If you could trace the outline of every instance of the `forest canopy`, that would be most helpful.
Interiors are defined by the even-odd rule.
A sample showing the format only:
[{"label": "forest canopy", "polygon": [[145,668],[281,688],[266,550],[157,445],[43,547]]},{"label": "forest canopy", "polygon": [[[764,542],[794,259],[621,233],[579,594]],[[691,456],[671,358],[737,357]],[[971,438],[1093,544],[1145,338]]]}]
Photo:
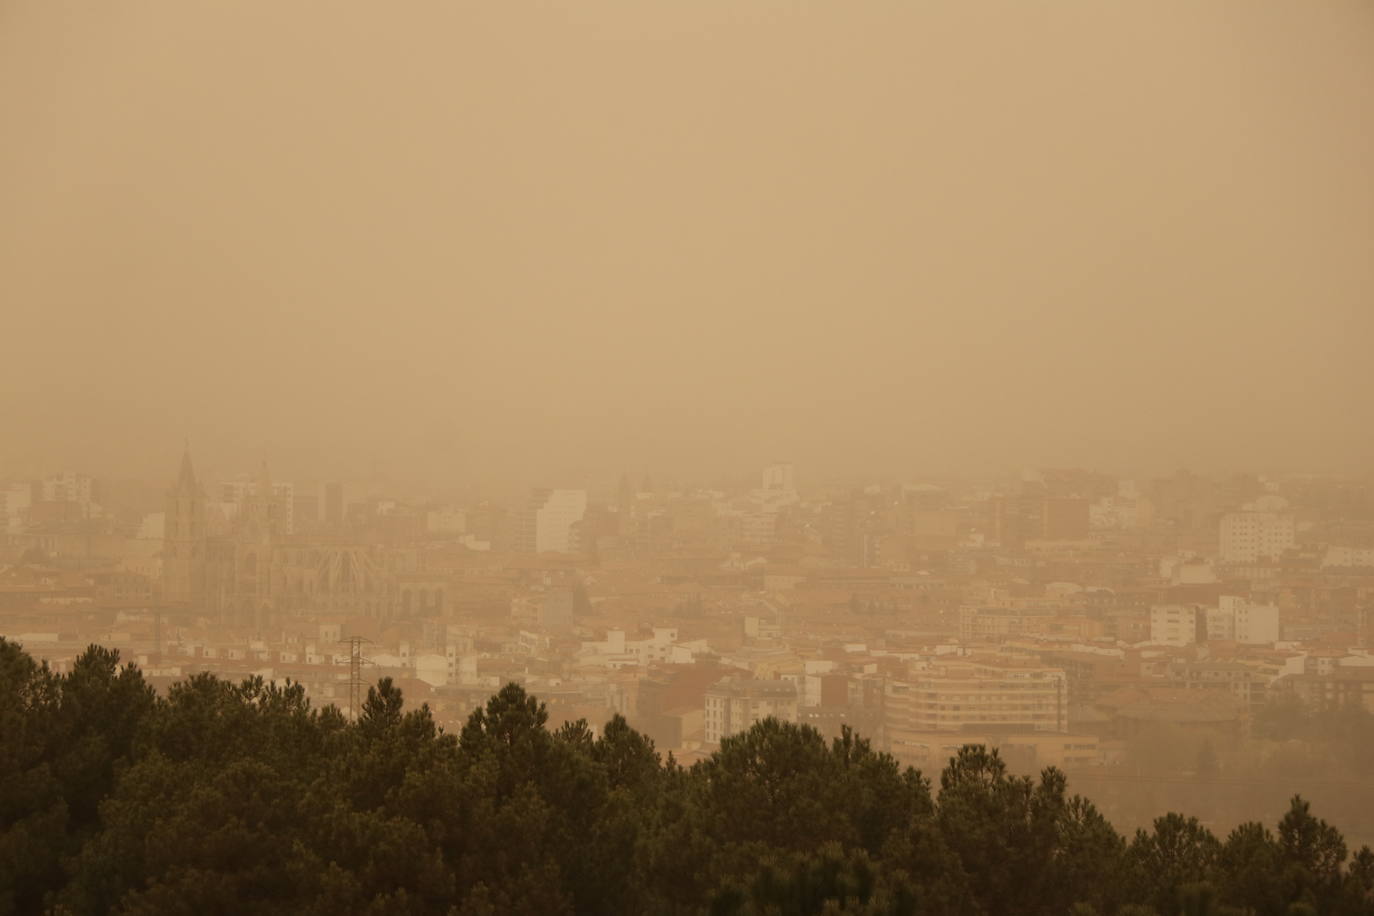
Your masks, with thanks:
[{"label": "forest canopy", "polygon": [[314,708],[300,685],[251,679],[235,684],[200,673],[159,694],[117,653],[93,645],[62,675],[0,638],[0,913],[392,913],[1029,914],[1374,914],[1374,852],[1348,850],[1344,838],[1297,797],[1273,826],[1247,822],[1221,838],[1185,814],[1163,813],[1149,830],[1125,838],[1052,767],[1035,778],[1012,775],[994,748],[964,746],[938,776],[910,770],[847,729],[829,744],[813,728],[767,720],[725,740],[711,757],[684,769],[617,715],[596,733],[583,721],[550,730],[545,706],[513,682],[499,691],[454,735],[438,728],[427,706],[405,711],[400,691],[386,678],[371,689],[356,722],[333,707]]}]

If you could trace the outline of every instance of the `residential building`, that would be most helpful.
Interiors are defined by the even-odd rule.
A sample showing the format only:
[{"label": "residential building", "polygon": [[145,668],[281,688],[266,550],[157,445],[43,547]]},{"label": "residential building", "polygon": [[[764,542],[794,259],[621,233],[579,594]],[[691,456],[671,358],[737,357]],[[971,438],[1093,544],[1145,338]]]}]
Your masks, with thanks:
[{"label": "residential building", "polygon": [[883,729],[889,751],[904,758],[926,756],[931,735],[958,733],[1010,733],[1065,732],[1068,728],[1067,684],[1064,670],[1031,662],[989,656],[931,660],[926,668],[889,680],[885,685]]},{"label": "residential building", "polygon": [[583,519],[587,509],[587,494],[585,490],[550,489],[540,488],[532,491],[522,524],[520,548],[525,553],[543,553],[548,552],[571,553],[575,548],[574,526]]},{"label": "residential building", "polygon": [[41,500],[49,502],[70,502],[87,505],[96,500],[96,483],[90,476],[69,472],[44,477],[39,485]]},{"label": "residential building", "polygon": [[1149,641],[1154,644],[1180,646],[1193,645],[1199,642],[1199,628],[1204,640],[1207,634],[1207,623],[1205,613],[1200,613],[1200,609],[1194,606],[1174,605],[1159,605],[1151,608],[1150,615],[1150,632]]},{"label": "residential building", "polygon": [[1253,563],[1263,558],[1276,559],[1295,546],[1296,527],[1293,515],[1274,512],[1235,512],[1223,516],[1220,523],[1219,546],[1219,556],[1222,563],[1231,564]]},{"label": "residential building", "polygon": [[724,738],[745,730],[766,718],[774,718],[784,722],[796,722],[798,717],[798,692],[794,683],[786,680],[763,680],[731,676],[720,680],[706,691],[704,710],[704,738],[707,744],[718,744]]}]

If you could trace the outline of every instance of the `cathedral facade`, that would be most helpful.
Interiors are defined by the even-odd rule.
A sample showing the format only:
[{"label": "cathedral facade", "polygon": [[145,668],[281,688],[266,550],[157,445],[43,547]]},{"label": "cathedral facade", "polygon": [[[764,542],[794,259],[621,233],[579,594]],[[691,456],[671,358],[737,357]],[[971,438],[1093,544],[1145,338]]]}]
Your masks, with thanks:
[{"label": "cathedral facade", "polygon": [[339,542],[333,539],[286,536],[282,507],[276,498],[265,461],[251,494],[235,517],[228,519],[217,504],[210,503],[196,478],[189,451],[183,455],[176,481],[166,496],[162,592],[164,604],[231,625],[262,631],[283,615],[326,614],[390,618],[396,609],[409,609],[411,596],[403,583],[413,571],[414,558],[406,552]]}]

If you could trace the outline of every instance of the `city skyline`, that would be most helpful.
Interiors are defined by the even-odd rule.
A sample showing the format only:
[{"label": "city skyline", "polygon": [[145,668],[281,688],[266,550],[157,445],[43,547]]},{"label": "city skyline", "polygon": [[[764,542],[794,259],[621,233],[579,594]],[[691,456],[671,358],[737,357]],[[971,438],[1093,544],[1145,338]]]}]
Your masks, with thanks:
[{"label": "city skyline", "polygon": [[1374,913],[1374,177],[1374,0],[849,0],[508,0],[417,3],[0,0],[0,913],[543,914],[1086,916]]}]

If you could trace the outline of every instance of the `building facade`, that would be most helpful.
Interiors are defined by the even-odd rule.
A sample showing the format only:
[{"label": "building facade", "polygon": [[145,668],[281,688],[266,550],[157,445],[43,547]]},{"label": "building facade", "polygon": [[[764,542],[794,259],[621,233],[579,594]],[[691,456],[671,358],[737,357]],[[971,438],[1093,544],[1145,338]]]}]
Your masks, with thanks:
[{"label": "building facade", "polygon": [[796,722],[798,717],[798,696],[796,687],[792,682],[783,680],[760,680],[728,676],[706,690],[703,725],[705,742],[709,744],[719,744],[722,739],[746,730],[756,723],[770,717],[785,722]]},{"label": "building facade", "polygon": [[1253,563],[1263,559],[1275,559],[1294,547],[1296,542],[1296,527],[1294,517],[1288,514],[1268,512],[1235,512],[1223,516],[1220,523],[1219,542],[1219,555],[1221,562],[1229,564]]},{"label": "building facade", "polygon": [[524,553],[543,553],[547,552],[572,553],[576,548],[575,527],[584,517],[587,509],[587,494],[585,490],[541,489],[533,490],[523,520],[519,548]]}]

